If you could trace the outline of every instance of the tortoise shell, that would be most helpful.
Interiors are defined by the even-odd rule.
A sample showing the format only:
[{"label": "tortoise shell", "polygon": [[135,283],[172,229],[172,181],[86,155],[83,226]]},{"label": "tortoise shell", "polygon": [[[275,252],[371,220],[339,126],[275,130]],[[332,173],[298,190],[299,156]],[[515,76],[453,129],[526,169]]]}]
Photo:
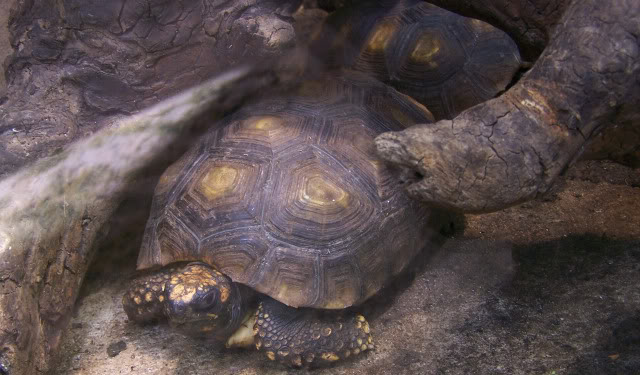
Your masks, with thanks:
[{"label": "tortoise shell", "polygon": [[394,171],[375,156],[373,138],[381,132],[399,130],[416,123],[432,122],[432,116],[423,106],[383,84],[352,74],[350,78],[325,78],[303,84],[296,93],[257,102],[244,107],[212,128],[201,141],[164,173],[158,182],[138,261],[139,270],[180,261],[199,260],[213,265],[237,282],[243,283],[288,305],[324,308],[342,308],[361,302],[379,290],[390,277],[400,271],[431,240],[437,231],[431,228],[431,211],[421,204],[408,198]]},{"label": "tortoise shell", "polygon": [[421,102],[434,114],[436,120],[444,118],[450,119],[465,109],[494,97],[506,88],[517,72],[521,64],[519,52],[516,44],[507,34],[484,22],[475,19],[464,17],[422,1],[410,0],[384,5],[367,3],[345,8],[330,15],[317,39],[316,49],[327,55],[330,64],[345,66],[371,75]]}]

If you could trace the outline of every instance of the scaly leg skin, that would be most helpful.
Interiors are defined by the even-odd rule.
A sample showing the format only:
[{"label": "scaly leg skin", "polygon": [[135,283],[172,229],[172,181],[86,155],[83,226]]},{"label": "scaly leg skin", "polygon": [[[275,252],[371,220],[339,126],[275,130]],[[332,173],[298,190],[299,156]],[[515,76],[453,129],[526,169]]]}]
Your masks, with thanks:
[{"label": "scaly leg skin", "polygon": [[359,354],[374,347],[368,322],[362,315],[333,311],[322,311],[311,309],[298,309],[287,306],[272,299],[267,299],[260,304],[254,329],[256,335],[255,342],[257,350],[264,351],[269,360],[276,360],[294,367],[307,367],[324,365]]},{"label": "scaly leg skin", "polygon": [[162,269],[155,273],[138,278],[133,280],[129,288],[123,297],[122,303],[129,320],[142,324],[154,322],[167,319],[166,317],[163,303],[165,299],[164,293],[167,281],[170,279],[174,269]]}]

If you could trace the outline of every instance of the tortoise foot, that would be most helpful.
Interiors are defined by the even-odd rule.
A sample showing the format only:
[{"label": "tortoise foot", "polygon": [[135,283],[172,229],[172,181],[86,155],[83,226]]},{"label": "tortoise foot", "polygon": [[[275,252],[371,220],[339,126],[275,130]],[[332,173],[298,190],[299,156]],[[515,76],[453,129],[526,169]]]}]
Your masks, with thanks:
[{"label": "tortoise foot", "polygon": [[311,367],[327,365],[359,354],[374,347],[368,322],[362,315],[337,311],[324,311],[304,308],[298,309],[287,306],[272,299],[267,299],[260,304],[255,328],[256,334],[256,347],[259,351],[263,351],[270,360],[276,360],[294,367]]}]

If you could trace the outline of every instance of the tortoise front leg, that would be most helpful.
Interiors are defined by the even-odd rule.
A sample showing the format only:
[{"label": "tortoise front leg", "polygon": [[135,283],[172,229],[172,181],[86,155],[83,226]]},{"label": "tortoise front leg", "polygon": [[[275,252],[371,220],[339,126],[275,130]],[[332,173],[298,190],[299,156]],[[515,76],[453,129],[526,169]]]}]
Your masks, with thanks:
[{"label": "tortoise front leg", "polygon": [[123,297],[122,303],[129,320],[142,324],[167,319],[165,312],[164,305],[165,297],[164,293],[167,281],[169,281],[174,269],[162,269],[153,273],[133,280],[129,288]]},{"label": "tortoise front leg", "polygon": [[270,360],[278,360],[294,367],[323,365],[354,356],[374,347],[368,322],[362,315],[340,311],[323,311],[315,309],[293,308],[269,298],[261,303],[258,310],[255,328],[256,337],[255,341],[257,350],[264,351]]}]

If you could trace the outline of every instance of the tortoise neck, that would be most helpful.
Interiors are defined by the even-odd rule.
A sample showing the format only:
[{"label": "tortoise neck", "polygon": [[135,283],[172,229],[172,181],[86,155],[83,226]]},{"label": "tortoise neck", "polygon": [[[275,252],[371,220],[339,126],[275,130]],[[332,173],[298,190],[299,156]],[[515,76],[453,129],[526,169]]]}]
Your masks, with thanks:
[{"label": "tortoise neck", "polygon": [[249,288],[239,283],[233,282],[232,281],[231,286],[234,290],[229,294],[232,299],[230,302],[231,309],[228,322],[224,329],[219,332],[218,336],[225,339],[231,335],[242,323],[246,313],[254,302],[254,292]]},{"label": "tortoise neck", "polygon": [[255,298],[256,292],[252,289],[240,283],[233,282],[234,293],[233,294],[237,300],[231,305],[233,306],[229,323],[225,328],[223,335],[226,341],[226,347],[245,347],[253,343],[253,324],[257,307],[257,303]]}]

